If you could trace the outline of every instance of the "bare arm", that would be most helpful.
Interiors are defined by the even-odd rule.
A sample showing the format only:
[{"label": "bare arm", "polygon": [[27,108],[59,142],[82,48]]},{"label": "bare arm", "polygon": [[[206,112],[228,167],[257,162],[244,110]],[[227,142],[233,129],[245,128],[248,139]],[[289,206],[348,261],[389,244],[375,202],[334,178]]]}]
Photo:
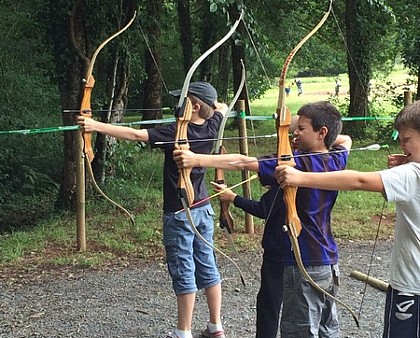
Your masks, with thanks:
[{"label": "bare arm", "polygon": [[129,127],[124,126],[120,126],[104,123],[97,121],[91,118],[86,118],[82,116],[77,116],[77,123],[81,128],[82,131],[87,132],[91,132],[95,131],[103,134],[121,139],[133,141],[144,142],[148,142],[149,138],[148,133],[146,129],[136,129]]},{"label": "bare arm", "polygon": [[290,166],[281,165],[276,168],[276,175],[277,181],[283,189],[286,186],[294,186],[330,190],[360,190],[384,193],[384,185],[378,172],[361,172],[350,170],[317,173],[309,172],[302,172]]},{"label": "bare arm", "polygon": [[219,102],[215,102],[215,107],[216,105],[215,111],[219,111],[224,117],[228,112],[228,106],[224,103]]},{"label": "bare arm", "polygon": [[[227,170],[234,171],[247,170],[254,171],[258,171],[258,163],[256,158],[243,155],[239,154],[225,154],[219,155],[197,154],[192,152],[188,150],[174,150],[173,157],[179,169],[180,168],[205,167],[222,169]],[[232,164],[232,162],[237,162],[239,163]],[[252,161],[254,162],[247,162]]]},{"label": "bare arm", "polygon": [[346,148],[347,149],[351,149],[352,144],[352,140],[350,136],[346,135],[340,135],[342,134],[338,135],[336,139],[333,144],[333,146],[338,146],[340,145]]}]

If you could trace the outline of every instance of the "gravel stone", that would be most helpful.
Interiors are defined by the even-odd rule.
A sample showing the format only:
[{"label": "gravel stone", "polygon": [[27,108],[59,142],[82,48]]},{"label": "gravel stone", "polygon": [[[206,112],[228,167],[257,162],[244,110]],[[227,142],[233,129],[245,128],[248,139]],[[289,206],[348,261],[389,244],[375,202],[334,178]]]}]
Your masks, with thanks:
[{"label": "gravel stone", "polygon": [[[110,267],[105,270],[71,271],[40,276],[36,275],[31,279],[27,277],[23,280],[16,278],[9,280],[2,278],[0,286],[0,338],[47,338],[86,337],[141,338],[164,337],[176,324],[176,304],[166,266],[161,258],[155,261],[141,261],[133,262],[127,266]],[[242,267],[246,280],[246,286],[242,286],[236,270],[225,258],[219,257],[220,271],[223,277],[223,302],[222,311],[224,327],[228,338],[246,338],[255,336],[256,295],[259,287],[258,282]],[[341,281],[338,297],[358,313],[366,284],[349,276],[354,269],[367,273],[374,243],[339,241]],[[338,305],[342,338],[380,338],[382,334],[385,293],[367,285],[360,318],[360,328],[357,328],[350,314]],[[382,241],[377,243],[371,266],[370,276],[387,281],[390,253],[392,241]],[[193,321],[193,333],[196,338],[208,319],[204,293],[198,292]],[[250,267],[258,273],[261,262],[261,252],[240,253]]]}]

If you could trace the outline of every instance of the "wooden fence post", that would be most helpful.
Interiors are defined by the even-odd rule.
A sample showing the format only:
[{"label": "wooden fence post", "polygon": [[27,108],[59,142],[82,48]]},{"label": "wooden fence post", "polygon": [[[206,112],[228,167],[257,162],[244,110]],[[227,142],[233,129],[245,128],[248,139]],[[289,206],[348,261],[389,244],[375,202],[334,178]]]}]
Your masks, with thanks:
[{"label": "wooden fence post", "polygon": [[404,106],[406,106],[412,103],[413,102],[412,99],[412,92],[410,91],[404,91]]},{"label": "wooden fence post", "polygon": [[86,251],[86,238],[85,215],[85,174],[85,166],[83,148],[83,140],[80,129],[75,131],[76,135],[76,203],[77,221],[76,219],[77,227],[77,249],[80,251]]}]

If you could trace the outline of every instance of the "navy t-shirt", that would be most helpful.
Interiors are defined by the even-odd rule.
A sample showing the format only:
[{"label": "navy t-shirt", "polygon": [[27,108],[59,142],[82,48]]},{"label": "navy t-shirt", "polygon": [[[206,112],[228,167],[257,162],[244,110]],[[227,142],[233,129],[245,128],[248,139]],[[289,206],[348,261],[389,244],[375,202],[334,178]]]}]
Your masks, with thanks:
[{"label": "navy t-shirt", "polygon": [[285,219],[285,207],[279,207],[283,202],[283,193],[277,184],[276,186],[271,186],[269,190],[262,195],[259,201],[251,200],[238,195],[234,198],[234,205],[239,208],[252,215],[265,220],[264,232],[262,242],[262,246],[264,250],[264,260],[266,260],[278,263],[283,263],[281,245],[282,237],[284,234],[279,220]]},{"label": "navy t-shirt", "polygon": [[[298,238],[302,259],[304,265],[325,265],[336,264],[338,260],[338,249],[332,233],[331,222],[331,212],[338,195],[338,191],[330,191],[318,189],[298,188],[296,198],[297,212],[302,225],[302,231]],[[280,246],[282,259],[285,265],[296,265],[295,260],[288,235],[280,230],[285,223],[285,205],[283,199],[283,190],[279,188],[274,175],[274,170],[278,162],[275,158],[268,161],[259,162],[259,177],[262,185],[270,185],[272,189],[278,190],[281,198],[277,198],[274,208],[281,209],[276,211],[276,216],[277,225],[273,224],[274,220],[270,220],[265,229],[263,239],[263,246],[265,250],[274,254],[278,251],[276,246]],[[326,153],[322,153],[315,155],[295,158],[296,169],[307,172],[322,172],[344,170],[347,163],[348,152],[333,152],[345,150],[341,145]],[[273,240],[280,237],[280,242]]]},{"label": "navy t-shirt", "polygon": [[[178,193],[177,185],[178,183],[178,169],[173,158],[174,144],[155,145],[156,142],[163,142],[174,141],[176,130],[176,123],[172,123],[164,126],[148,130],[150,146],[162,148],[165,154],[163,191],[164,203],[163,208],[164,212],[174,212],[183,208]],[[205,139],[212,139],[216,138],[223,116],[220,112],[215,112],[213,116],[200,125],[189,122],[187,132],[188,140]],[[205,179],[205,175],[206,169],[202,167],[192,168],[190,179],[194,188],[194,202],[201,200],[209,196]],[[213,147],[214,141],[209,141],[205,142],[190,142],[190,150],[195,153],[210,154]],[[211,203],[208,201],[199,205],[201,206]]]}]

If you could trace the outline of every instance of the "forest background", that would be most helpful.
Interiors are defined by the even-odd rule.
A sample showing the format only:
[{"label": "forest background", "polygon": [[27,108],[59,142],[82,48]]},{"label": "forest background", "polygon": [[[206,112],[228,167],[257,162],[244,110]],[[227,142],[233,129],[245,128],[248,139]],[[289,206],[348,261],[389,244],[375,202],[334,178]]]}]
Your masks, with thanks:
[{"label": "forest background", "polygon": [[[131,227],[121,214],[94,194],[93,189],[88,191],[88,247],[96,252],[90,257],[74,252],[75,226],[75,174],[76,132],[21,133],[13,131],[74,125],[74,116],[79,112],[83,93],[83,79],[95,49],[109,36],[122,27],[137,12],[135,20],[130,28],[107,45],[98,56],[94,70],[96,81],[92,94],[93,117],[111,123],[154,120],[170,115],[175,104],[168,91],[182,86],[185,75],[192,63],[227,32],[242,10],[246,15],[234,35],[203,62],[192,79],[209,81],[217,88],[221,101],[230,102],[240,83],[242,59],[246,68],[246,87],[239,96],[249,102],[245,113],[270,116],[275,110],[277,83],[284,60],[294,45],[314,27],[328,8],[328,1],[249,1],[209,0],[145,1],[126,0],[116,1],[23,0],[18,2],[0,1],[1,16],[3,20],[0,54],[0,136],[3,144],[0,150],[0,262],[7,263],[35,252],[50,252],[54,262],[87,264],[127,252],[144,255],[157,254],[160,242],[161,170],[162,154],[143,145],[112,141],[98,135],[95,140],[96,157],[93,166],[97,180],[107,193],[135,213],[136,225]],[[415,98],[419,99],[420,53],[420,7],[417,1],[335,0],[331,15],[321,29],[298,52],[289,71],[289,81],[298,76],[304,83],[304,95],[296,98],[293,86],[289,101],[293,113],[307,98],[331,99],[346,117],[393,117],[403,105],[403,90],[413,90]],[[392,206],[381,215],[379,196],[349,193],[341,195],[342,206],[337,209],[345,227],[336,227],[336,236],[352,239],[373,235],[363,229],[364,224],[387,218],[392,225]],[[359,120],[346,123],[344,131],[352,136],[357,145],[372,142],[391,143],[392,123]],[[384,154],[354,152],[351,167],[363,170],[376,170],[384,167]],[[249,134],[274,134],[274,122],[269,120],[248,122]],[[249,147],[251,156],[274,152],[272,139],[259,141]],[[334,97],[332,84],[337,78],[341,83],[340,95]],[[226,135],[237,135],[234,119],[228,125]],[[238,235],[237,241],[258,245],[257,241]],[[263,191],[256,183],[253,188],[256,199]],[[227,180],[237,182],[241,179],[233,173]],[[382,234],[392,237],[392,226]],[[361,203],[365,209],[354,213]]]}]

